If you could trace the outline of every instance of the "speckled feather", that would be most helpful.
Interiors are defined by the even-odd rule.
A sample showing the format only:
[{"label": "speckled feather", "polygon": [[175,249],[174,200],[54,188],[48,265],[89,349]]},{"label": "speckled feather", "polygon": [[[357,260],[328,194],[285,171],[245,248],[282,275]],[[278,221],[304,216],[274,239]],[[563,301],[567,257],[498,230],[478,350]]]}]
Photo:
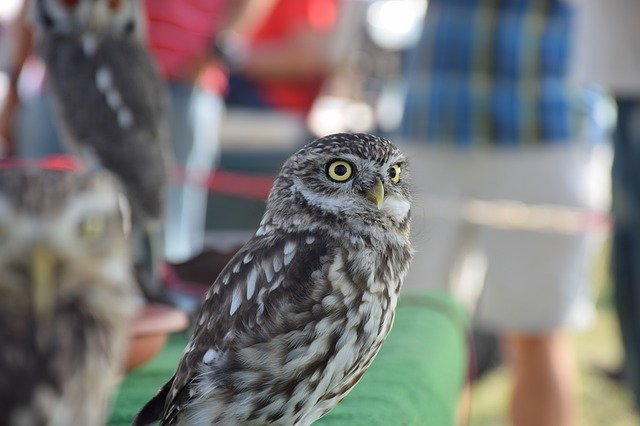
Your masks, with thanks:
[{"label": "speckled feather", "polygon": [[[399,164],[406,170],[405,159],[395,146],[384,139],[364,134],[338,134],[319,139],[305,146],[285,163],[269,196],[266,213],[256,234],[236,255],[221,273],[206,295],[193,336],[187,346],[174,376],[138,416],[134,424],[146,424],[162,416],[162,424],[265,424],[308,425],[335,406],[357,382],[370,364],[391,327],[398,294],[412,254],[409,239],[409,197],[406,180],[393,184],[386,175],[390,165]],[[357,169],[348,183],[332,183],[326,176],[326,164],[337,159],[347,159]],[[380,210],[361,194],[374,184],[376,177],[383,180],[388,197]]]},{"label": "speckled feather", "polygon": [[[102,173],[55,171],[28,169],[0,169],[0,408],[0,425],[37,425],[102,424],[106,419],[109,399],[121,364],[127,338],[127,325],[134,313],[134,283],[131,275],[127,236],[128,211],[119,187],[111,177]],[[35,246],[48,248],[56,259],[51,291],[54,298],[51,313],[41,316],[34,313],[34,296],[31,290],[30,264]],[[79,224],[88,215],[105,215],[105,237],[92,245],[80,240],[76,234]]]}]

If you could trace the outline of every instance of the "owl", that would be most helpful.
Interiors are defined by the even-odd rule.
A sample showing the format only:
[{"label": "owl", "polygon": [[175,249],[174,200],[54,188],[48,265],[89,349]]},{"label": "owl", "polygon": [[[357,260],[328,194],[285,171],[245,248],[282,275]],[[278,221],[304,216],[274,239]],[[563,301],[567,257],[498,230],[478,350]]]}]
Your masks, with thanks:
[{"label": "owl", "polygon": [[168,102],[165,88],[154,62],[142,41],[142,22],[139,2],[135,0],[32,0],[31,16],[36,30],[36,47],[46,66],[57,124],[63,140],[71,151],[77,154],[92,166],[105,168],[116,175],[123,184],[131,204],[134,218],[134,232],[146,235],[151,247],[151,259],[147,259],[155,279],[161,256],[161,223],[170,176],[171,157],[168,122]]},{"label": "owl", "polygon": [[407,163],[401,152],[387,140],[366,134],[336,134],[310,142],[286,161],[275,181],[267,201],[266,211],[256,233],[225,267],[207,293],[197,319],[195,330],[184,352],[174,375],[138,415],[133,424],[140,425],[160,420],[162,424],[208,425],[257,424],[308,425],[333,408],[357,383],[370,365],[392,325],[398,295],[412,256],[409,238],[410,216],[410,196],[406,179]]},{"label": "owl", "polygon": [[0,425],[40,425],[59,426],[104,424],[110,395],[118,375],[128,336],[128,326],[136,307],[128,239],[130,216],[128,204],[119,187],[109,175],[98,173],[24,169],[0,169],[0,408]]}]

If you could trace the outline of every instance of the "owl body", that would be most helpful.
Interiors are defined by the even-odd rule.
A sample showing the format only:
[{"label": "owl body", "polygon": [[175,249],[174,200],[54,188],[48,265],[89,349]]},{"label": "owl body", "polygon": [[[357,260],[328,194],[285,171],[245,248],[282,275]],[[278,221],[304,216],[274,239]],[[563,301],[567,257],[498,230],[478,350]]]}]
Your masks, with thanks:
[{"label": "owl body", "polygon": [[84,0],[74,1],[52,0],[34,0],[32,16],[37,28],[37,48],[46,65],[58,124],[64,141],[72,151],[79,154],[91,164],[97,164],[109,170],[119,178],[128,194],[136,220],[156,220],[162,217],[170,173],[170,134],[168,126],[168,103],[165,87],[153,61],[141,39],[141,24],[139,4],[134,0]]},{"label": "owl body", "polygon": [[32,0],[32,18],[36,28],[37,49],[45,63],[57,125],[65,145],[93,168],[103,168],[114,174],[122,184],[132,207],[134,227],[134,255],[137,278],[146,296],[151,300],[161,295],[160,271],[162,259],[162,223],[171,173],[171,156],[167,93],[154,62],[142,41],[142,22],[139,0]]},{"label": "owl body", "polygon": [[155,67],[145,48],[133,39],[123,38],[104,39],[97,45],[94,59],[86,57],[81,38],[65,35],[58,35],[41,39],[39,51],[46,64],[59,127],[70,150],[77,153],[91,164],[96,164],[112,172],[123,182],[137,220],[156,220],[162,217],[169,178],[168,138],[169,134],[166,120],[167,108],[163,85],[156,73]]},{"label": "owl body", "polygon": [[308,425],[334,407],[355,385],[373,360],[392,325],[398,294],[412,254],[408,237],[410,204],[406,181],[391,181],[389,175],[391,168],[405,166],[405,158],[389,141],[369,135],[338,134],[309,143],[286,162],[275,183],[268,200],[265,215],[254,237],[241,249],[220,274],[206,295],[193,336],[187,346],[174,376],[137,417],[135,424],[145,424],[161,419],[162,424],[263,424]]},{"label": "owl body", "polygon": [[128,336],[128,325],[135,311],[135,288],[131,270],[128,237],[129,214],[127,204],[117,184],[105,174],[13,169],[0,171],[0,407],[0,425],[98,425],[105,424],[109,400],[120,370]]}]

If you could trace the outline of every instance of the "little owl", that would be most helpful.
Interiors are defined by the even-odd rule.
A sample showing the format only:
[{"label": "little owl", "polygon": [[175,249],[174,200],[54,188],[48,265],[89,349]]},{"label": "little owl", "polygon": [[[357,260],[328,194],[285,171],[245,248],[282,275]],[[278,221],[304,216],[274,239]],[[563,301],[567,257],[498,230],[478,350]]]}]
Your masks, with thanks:
[{"label": "little owl", "polygon": [[108,403],[121,366],[128,335],[128,325],[135,311],[135,297],[129,250],[129,208],[126,200],[111,177],[102,173],[78,172],[15,168],[0,170],[0,408],[0,425],[43,425],[56,426],[105,424]]},{"label": "little owl", "polygon": [[406,178],[406,159],[397,148],[385,139],[365,134],[337,134],[321,138],[305,146],[286,161],[273,185],[259,229],[223,270],[207,293],[192,337],[185,350],[174,375],[138,415],[133,424],[147,424],[160,419],[162,424],[208,425],[255,424],[309,425],[337,405],[357,383],[373,360],[392,325],[398,294],[413,253],[409,241],[410,199]]}]

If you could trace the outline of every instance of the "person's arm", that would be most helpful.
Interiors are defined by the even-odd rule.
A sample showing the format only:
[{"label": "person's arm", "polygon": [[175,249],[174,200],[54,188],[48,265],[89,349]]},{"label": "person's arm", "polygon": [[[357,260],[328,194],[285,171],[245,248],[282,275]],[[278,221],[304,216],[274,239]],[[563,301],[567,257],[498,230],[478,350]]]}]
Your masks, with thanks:
[{"label": "person's arm", "polygon": [[251,49],[245,61],[237,71],[249,77],[271,79],[293,80],[325,75],[331,68],[331,62],[329,58],[329,43],[331,34],[309,27],[301,27],[298,31],[286,39],[276,43],[266,43]]},{"label": "person's arm", "polygon": [[28,1],[25,0],[21,10],[12,23],[12,30],[10,34],[11,40],[11,55],[8,67],[9,79],[9,83],[7,92],[0,109],[0,157],[7,156],[14,156],[16,147],[13,132],[16,114],[19,106],[18,80],[23,67],[32,50],[33,40],[33,35],[27,19]]},{"label": "person's arm", "polygon": [[[237,61],[244,61],[244,53],[246,49],[246,42],[252,33],[267,17],[275,5],[277,0],[237,0],[228,2],[219,28],[211,43],[210,47],[192,67],[191,78],[197,81],[202,71],[212,66],[216,67],[222,63],[231,68],[235,66]],[[237,58],[240,54],[242,59]]]}]

